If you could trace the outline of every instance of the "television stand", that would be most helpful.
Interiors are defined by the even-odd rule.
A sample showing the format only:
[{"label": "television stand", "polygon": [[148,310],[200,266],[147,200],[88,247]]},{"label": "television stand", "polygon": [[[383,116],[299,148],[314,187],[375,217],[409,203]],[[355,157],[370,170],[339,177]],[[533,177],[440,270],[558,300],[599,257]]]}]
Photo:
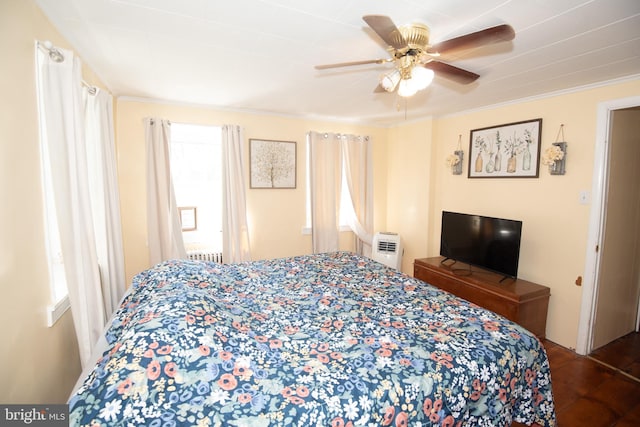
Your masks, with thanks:
[{"label": "television stand", "polygon": [[[519,279],[502,282],[503,278],[501,274],[481,269],[474,269],[471,275],[457,275],[451,264],[442,263],[443,257],[414,259],[414,277],[499,314],[523,326],[541,339],[545,338],[547,312],[550,289],[545,286]],[[466,264],[456,263],[457,267]]]},{"label": "television stand", "polygon": [[458,276],[469,276],[473,274],[473,271],[469,268],[470,269],[462,268],[451,268],[449,269],[453,272],[452,273]]},{"label": "television stand", "polygon": [[[446,257],[441,257],[440,263],[449,267],[453,266],[457,261],[454,259]],[[453,261],[449,264],[444,264],[448,261]]]}]

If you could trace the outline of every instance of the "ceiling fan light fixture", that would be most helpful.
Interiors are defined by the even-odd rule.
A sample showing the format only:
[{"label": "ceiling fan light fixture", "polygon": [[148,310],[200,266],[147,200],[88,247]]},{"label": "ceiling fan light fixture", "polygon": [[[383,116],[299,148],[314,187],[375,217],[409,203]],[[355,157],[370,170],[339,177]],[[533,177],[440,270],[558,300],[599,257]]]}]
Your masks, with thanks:
[{"label": "ceiling fan light fixture", "polygon": [[387,92],[391,92],[395,89],[399,82],[401,78],[400,72],[396,69],[395,69],[383,75],[380,80],[380,84]]},{"label": "ceiling fan light fixture", "polygon": [[434,71],[430,69],[420,66],[415,66],[411,72],[411,84],[415,86],[416,90],[422,90],[429,86],[432,82],[434,78]]},{"label": "ceiling fan light fixture", "polygon": [[418,90],[414,83],[413,84],[412,79],[403,79],[399,82],[398,89],[398,95],[404,97],[410,97],[416,94]]}]

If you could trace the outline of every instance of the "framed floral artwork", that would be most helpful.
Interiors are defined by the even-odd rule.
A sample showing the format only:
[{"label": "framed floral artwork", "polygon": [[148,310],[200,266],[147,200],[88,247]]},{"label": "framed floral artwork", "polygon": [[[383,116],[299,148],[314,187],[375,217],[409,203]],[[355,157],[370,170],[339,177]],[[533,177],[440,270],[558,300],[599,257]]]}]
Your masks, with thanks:
[{"label": "framed floral artwork", "polygon": [[470,134],[470,140],[468,178],[538,178],[539,172],[542,118],[505,124],[472,130]]},{"label": "framed floral artwork", "polygon": [[250,188],[292,189],[296,188],[296,142],[253,139],[249,139],[250,165]]}]

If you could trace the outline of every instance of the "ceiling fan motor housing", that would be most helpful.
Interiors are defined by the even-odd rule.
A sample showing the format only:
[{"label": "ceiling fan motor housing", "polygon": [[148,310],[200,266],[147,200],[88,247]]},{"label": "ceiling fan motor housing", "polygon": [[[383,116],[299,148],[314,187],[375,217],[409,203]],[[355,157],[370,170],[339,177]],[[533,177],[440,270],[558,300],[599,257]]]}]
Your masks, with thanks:
[{"label": "ceiling fan motor housing", "polygon": [[408,48],[411,49],[422,50],[426,50],[429,44],[430,30],[428,26],[420,23],[414,23],[409,25],[399,27],[398,29],[401,35],[404,39]]}]

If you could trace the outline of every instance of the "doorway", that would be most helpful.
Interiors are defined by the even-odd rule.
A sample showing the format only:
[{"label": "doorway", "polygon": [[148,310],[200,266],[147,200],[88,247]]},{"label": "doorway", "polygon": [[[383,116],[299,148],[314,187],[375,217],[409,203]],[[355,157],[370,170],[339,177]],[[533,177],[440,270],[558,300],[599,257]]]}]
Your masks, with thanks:
[{"label": "doorway", "polygon": [[638,329],[638,303],[640,296],[640,167],[640,140],[640,96],[599,104],[593,187],[593,196],[580,323],[576,352],[584,355]]},{"label": "doorway", "polygon": [[599,268],[592,337],[592,350],[597,349],[637,329],[637,320],[639,289],[638,249],[640,238],[640,159],[640,144],[638,140],[640,133],[640,108],[615,109],[610,115],[609,161],[603,234],[601,241]]}]

